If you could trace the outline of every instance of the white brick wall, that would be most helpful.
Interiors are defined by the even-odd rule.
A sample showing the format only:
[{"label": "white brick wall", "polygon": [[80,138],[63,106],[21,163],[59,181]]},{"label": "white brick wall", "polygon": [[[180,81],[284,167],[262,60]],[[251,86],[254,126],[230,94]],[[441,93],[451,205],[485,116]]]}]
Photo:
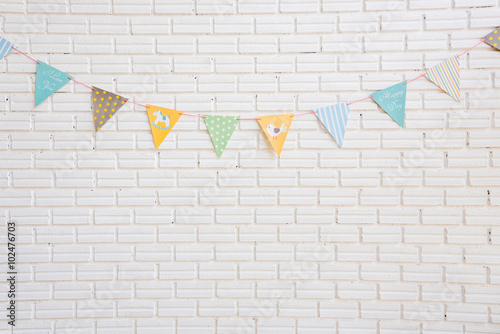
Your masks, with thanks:
[{"label": "white brick wall", "polygon": [[[462,104],[457,103],[424,78],[408,86],[406,129],[401,129],[374,103],[367,100],[352,106],[343,150],[339,148],[314,115],[297,117],[292,124],[281,158],[277,158],[255,121],[242,121],[221,160],[217,158],[202,120],[183,116],[157,152],[154,148],[144,108],[128,103],[97,135],[93,134],[89,89],[71,82],[34,110],[35,65],[16,51],[0,62],[0,209],[4,222],[12,220],[18,223],[18,323],[14,333],[127,333],[378,334],[500,334],[500,111],[500,53],[483,44],[462,58]],[[303,112],[337,102],[355,100],[374,91],[418,75],[421,70],[471,46],[500,23],[500,0],[305,0],[0,0],[0,33],[29,54],[75,76],[77,80],[114,91],[135,101],[175,108],[190,113],[214,113],[250,117],[278,113]],[[6,271],[6,247],[1,248],[0,266]],[[6,282],[0,284],[1,301],[6,301]],[[4,317],[0,331],[11,334]],[[4,223],[0,240],[6,241]]]}]

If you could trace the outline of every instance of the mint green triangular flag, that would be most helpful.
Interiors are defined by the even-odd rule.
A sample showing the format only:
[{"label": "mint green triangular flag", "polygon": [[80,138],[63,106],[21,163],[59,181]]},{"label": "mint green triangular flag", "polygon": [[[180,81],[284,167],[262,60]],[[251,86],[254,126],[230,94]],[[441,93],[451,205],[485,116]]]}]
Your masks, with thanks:
[{"label": "mint green triangular flag", "polygon": [[72,76],[38,60],[36,76],[36,84],[35,107],[42,102],[68,82]]},{"label": "mint green triangular flag", "polygon": [[232,116],[210,115],[204,115],[204,120],[212,140],[215,149],[219,158],[220,158],[222,154],[238,124],[239,120],[238,121],[239,116]]},{"label": "mint green triangular flag", "polygon": [[406,95],[407,88],[406,81],[405,81],[381,90],[373,94],[372,99],[387,113],[402,127],[404,126]]}]

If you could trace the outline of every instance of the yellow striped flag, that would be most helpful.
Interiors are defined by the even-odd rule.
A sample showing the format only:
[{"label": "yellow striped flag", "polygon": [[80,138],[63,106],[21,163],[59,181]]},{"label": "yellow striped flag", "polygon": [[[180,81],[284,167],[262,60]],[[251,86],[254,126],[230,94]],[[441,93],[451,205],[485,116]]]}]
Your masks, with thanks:
[{"label": "yellow striped flag", "polygon": [[425,71],[424,74],[427,78],[447,93],[458,101],[460,101],[460,67],[458,55],[453,56],[455,57],[450,58],[439,64]]}]

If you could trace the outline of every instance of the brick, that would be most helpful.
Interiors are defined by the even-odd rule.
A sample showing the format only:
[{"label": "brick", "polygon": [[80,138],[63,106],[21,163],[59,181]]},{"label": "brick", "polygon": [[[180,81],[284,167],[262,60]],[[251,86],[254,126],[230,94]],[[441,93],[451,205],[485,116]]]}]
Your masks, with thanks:
[{"label": "brick", "polygon": [[418,291],[417,287],[411,284],[391,283],[381,283],[379,290],[381,300],[392,301],[416,301],[418,298]]},{"label": "brick", "polygon": [[402,277],[403,281],[410,282],[420,281],[429,282],[442,282],[443,278],[442,270],[440,266],[436,265],[404,265],[402,268]]},{"label": "brick", "polygon": [[195,279],[195,268],[193,264],[189,263],[175,263],[173,264],[164,264],[160,265],[160,279]]},{"label": "brick", "polygon": [[435,301],[456,302],[460,302],[462,299],[462,292],[460,288],[456,286],[449,285],[427,286],[423,285],[422,288],[422,299],[425,301]]},{"label": "brick", "polygon": [[360,300],[368,299],[372,299],[376,294],[376,285],[372,283],[350,283],[340,282],[337,288],[339,297],[343,299],[362,299]]},{"label": "brick", "polygon": [[252,263],[244,264],[244,263],[239,265],[239,275],[240,279],[273,279],[277,277],[276,272],[276,265],[271,263]]},{"label": "brick", "polygon": [[276,307],[274,302],[266,301],[261,301],[255,300],[257,301],[243,301],[239,304],[240,310],[240,316],[246,316],[244,317],[252,316],[256,316],[259,314],[262,316],[274,316],[277,314]]},{"label": "brick", "polygon": [[54,262],[71,262],[69,263],[78,262],[87,262],[91,260],[91,252],[90,247],[86,246],[75,246],[69,245],[71,246],[61,245],[54,245],[52,257]]},{"label": "brick", "polygon": [[168,298],[172,297],[172,283],[166,282],[155,283],[149,282],[136,283],[136,293],[138,298]]},{"label": "brick", "polygon": [[458,29],[465,27],[466,21],[466,13],[461,11],[456,12],[448,11],[446,14],[442,12],[430,12],[426,14],[425,23],[426,29],[431,30],[438,30],[445,29],[449,30]]},{"label": "brick", "polygon": [[319,311],[321,318],[356,318],[358,315],[358,308],[356,302],[344,301],[329,301],[327,302],[320,302]]},{"label": "brick", "polygon": [[341,32],[350,32],[365,33],[374,32],[379,30],[379,25],[377,21],[378,18],[377,15],[369,13],[364,13],[362,14],[356,14],[346,15],[340,18],[339,28]]},{"label": "brick", "polygon": [[77,279],[84,281],[93,281],[112,280],[114,277],[114,270],[113,265],[107,264],[79,264],[77,267]]},{"label": "brick", "polygon": [[129,246],[115,246],[99,245],[94,247],[95,255],[95,261],[99,262],[114,261],[120,261],[120,262],[124,261],[126,262],[132,260],[132,248]]},{"label": "brick", "polygon": [[393,305],[381,303],[375,303],[361,303],[361,317],[368,319],[399,319],[400,313],[400,305]]},{"label": "brick", "polygon": [[72,265],[68,264],[51,264],[49,265],[45,264],[43,265],[39,265],[35,266],[35,281],[71,281],[73,277],[73,270]]},{"label": "brick", "polygon": [[231,316],[236,315],[236,303],[233,301],[216,301],[218,302],[210,301],[201,301],[199,304],[199,312],[200,316]]},{"label": "brick", "polygon": [[296,317],[300,315],[306,315],[309,317],[315,316],[317,312],[316,311],[316,303],[311,301],[280,301],[278,307],[278,311],[281,316],[288,317]]},{"label": "brick", "polygon": [[209,19],[206,17],[190,17],[186,16],[184,17],[175,17],[173,20],[173,32],[177,34],[192,34],[197,33],[195,34],[210,33],[210,28]]},{"label": "brick", "polygon": [[446,312],[447,319],[450,319],[451,321],[455,321],[459,320],[465,322],[484,322],[488,317],[488,311],[487,307],[483,306],[476,306],[471,310],[466,306],[458,304],[459,305],[450,305],[447,309],[447,314]]},{"label": "brick", "polygon": [[368,245],[359,246],[349,245],[339,245],[337,248],[337,260],[347,262],[356,259],[359,261],[360,256],[364,261],[373,261],[376,257],[376,247]]},{"label": "brick", "polygon": [[293,33],[293,19],[289,17],[278,18],[272,17],[260,17],[262,18],[257,18],[256,23],[256,32],[259,34],[263,33],[280,34]]},{"label": "brick", "polygon": [[230,54],[236,52],[236,39],[232,37],[222,36],[200,36],[198,39],[198,52],[202,54]]},{"label": "brick", "polygon": [[194,4],[192,3],[187,3],[184,1],[177,0],[175,1],[171,1],[167,3],[159,2],[161,3],[155,3],[155,11],[156,13],[165,14],[192,14],[194,11]]},{"label": "brick", "polygon": [[43,302],[37,303],[36,314],[37,318],[45,319],[64,318],[71,318],[73,315],[73,303],[69,302],[61,301],[51,301],[47,302]]},{"label": "brick", "polygon": [[253,284],[249,282],[236,283],[226,282],[221,282],[217,284],[216,292],[218,297],[223,298],[250,298],[252,295],[252,288]]},{"label": "brick", "polygon": [[277,51],[278,45],[278,38],[270,36],[259,36],[253,37],[243,36],[239,38],[238,49],[240,53],[247,54],[262,54],[260,53],[268,54],[273,53]]},{"label": "brick", "polygon": [[214,20],[214,30],[216,34],[246,34],[251,33],[252,29],[252,21],[250,17],[242,16],[217,16]]}]

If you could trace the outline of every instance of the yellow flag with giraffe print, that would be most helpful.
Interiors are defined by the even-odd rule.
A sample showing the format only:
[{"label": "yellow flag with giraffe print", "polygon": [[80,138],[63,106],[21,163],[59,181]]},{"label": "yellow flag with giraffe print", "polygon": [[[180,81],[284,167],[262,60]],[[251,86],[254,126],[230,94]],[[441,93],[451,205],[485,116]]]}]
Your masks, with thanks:
[{"label": "yellow flag with giraffe print", "polygon": [[293,118],[294,114],[282,114],[284,115],[261,116],[257,118],[260,126],[268,140],[279,157],[280,155]]},{"label": "yellow flag with giraffe print", "polygon": [[160,107],[152,105],[146,104],[149,121],[152,133],[155,146],[156,150],[159,147],[171,130],[181,116],[182,112],[176,110],[165,108]]}]

